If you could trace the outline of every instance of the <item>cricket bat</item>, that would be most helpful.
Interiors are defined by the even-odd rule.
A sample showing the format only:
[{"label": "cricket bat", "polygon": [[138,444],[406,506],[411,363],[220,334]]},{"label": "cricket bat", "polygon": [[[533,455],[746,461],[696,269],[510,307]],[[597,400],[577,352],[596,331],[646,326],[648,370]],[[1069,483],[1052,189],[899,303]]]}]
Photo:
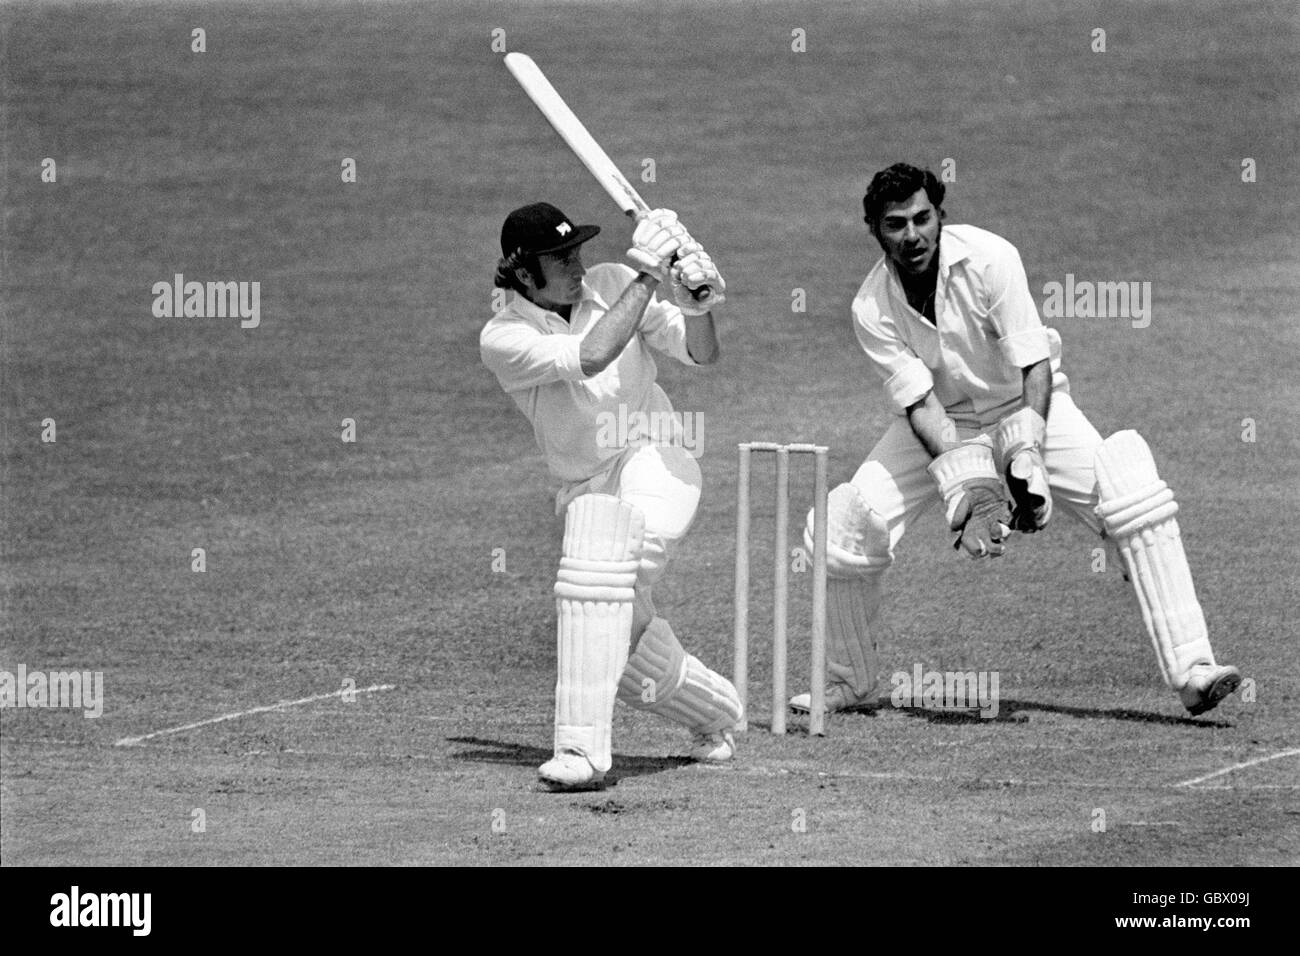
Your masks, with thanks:
[{"label": "cricket bat", "polygon": [[[634,218],[648,212],[650,208],[555,89],[531,57],[518,51],[505,54],[505,64],[525,92],[552,126],[596,180],[624,213]],[[712,290],[706,286],[691,292],[697,302],[706,303],[712,296]]]}]

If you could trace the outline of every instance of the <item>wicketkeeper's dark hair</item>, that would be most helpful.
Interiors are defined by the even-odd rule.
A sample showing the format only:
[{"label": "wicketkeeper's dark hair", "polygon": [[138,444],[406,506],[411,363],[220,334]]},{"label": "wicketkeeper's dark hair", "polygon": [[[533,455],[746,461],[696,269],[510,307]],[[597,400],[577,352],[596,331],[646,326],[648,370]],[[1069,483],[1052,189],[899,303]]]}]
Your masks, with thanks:
[{"label": "wicketkeeper's dark hair", "polygon": [[887,204],[906,200],[922,188],[937,211],[941,208],[945,193],[945,187],[929,169],[923,170],[905,163],[896,163],[876,173],[871,182],[863,199],[864,220],[874,233],[877,229],[882,213]]},{"label": "wicketkeeper's dark hair", "polygon": [[523,295],[528,291],[520,282],[516,274],[516,268],[525,268],[533,278],[535,286],[540,289],[545,287],[545,280],[536,255],[523,254],[521,250],[517,250],[509,256],[499,259],[494,278],[494,287],[509,289]]}]

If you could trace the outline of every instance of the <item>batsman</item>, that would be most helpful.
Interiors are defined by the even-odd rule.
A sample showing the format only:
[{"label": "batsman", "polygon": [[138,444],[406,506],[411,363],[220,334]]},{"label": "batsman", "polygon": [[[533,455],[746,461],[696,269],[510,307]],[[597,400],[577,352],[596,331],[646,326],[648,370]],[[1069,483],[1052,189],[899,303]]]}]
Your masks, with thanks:
[{"label": "batsman", "polygon": [[[551,475],[561,483],[555,502],[566,523],[555,593],[558,661],[553,757],[538,769],[542,783],[556,790],[599,787],[612,762],[611,723],[616,699],[679,724],[692,735],[691,756],[700,761],[725,762],[735,754],[732,730],[742,716],[739,697],[732,684],[686,651],[667,621],[656,613],[651,590],[693,522],[703,488],[699,466],[683,441],[681,422],[657,381],[656,353],[692,366],[713,365],[720,351],[711,309],[724,301],[724,283],[710,257],[670,210],[652,209],[637,220],[628,257],[633,267],[611,262],[584,268],[579,248],[600,231],[596,225],[576,225],[550,203],[535,203],[512,211],[504,222],[495,285],[510,292],[504,307],[485,325],[480,337],[481,358],[529,420]],[[711,291],[705,306],[696,298],[706,285]]]},{"label": "batsman", "polygon": [[[1079,521],[1120,550],[1164,679],[1192,716],[1211,710],[1241,683],[1237,668],[1216,663],[1180,537],[1174,494],[1159,476],[1148,445],[1136,431],[1120,431],[1104,440],[1075,404],[1061,366],[1061,337],[1041,323],[1018,252],[1006,239],[970,225],[943,226],[945,187],[930,171],[899,163],[874,175],[863,201],[865,223],[884,254],[870,271],[851,305],[857,339],[880,378],[896,418],[852,478],[829,494],[827,669],[827,710],[842,710],[875,703],[883,581],[906,529],[932,504],[941,501],[957,547],[976,559],[1001,556],[1009,531],[1042,532],[1059,510]],[[789,701],[794,710],[807,711],[811,699],[804,693]]]}]

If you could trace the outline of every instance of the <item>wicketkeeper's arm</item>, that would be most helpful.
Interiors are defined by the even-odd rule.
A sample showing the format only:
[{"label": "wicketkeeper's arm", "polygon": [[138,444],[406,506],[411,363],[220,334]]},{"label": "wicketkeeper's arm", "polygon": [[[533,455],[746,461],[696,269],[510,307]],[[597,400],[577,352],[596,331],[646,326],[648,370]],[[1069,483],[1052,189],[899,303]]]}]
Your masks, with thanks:
[{"label": "wicketkeeper's arm", "polygon": [[1023,398],[1025,406],[1033,409],[1046,422],[1050,405],[1052,386],[1052,374],[1050,366],[1050,359],[1044,359],[1023,369]]},{"label": "wicketkeeper's arm", "polygon": [[955,425],[931,389],[922,399],[906,409],[908,419],[913,431],[932,458],[937,458],[946,451],[960,444]]}]

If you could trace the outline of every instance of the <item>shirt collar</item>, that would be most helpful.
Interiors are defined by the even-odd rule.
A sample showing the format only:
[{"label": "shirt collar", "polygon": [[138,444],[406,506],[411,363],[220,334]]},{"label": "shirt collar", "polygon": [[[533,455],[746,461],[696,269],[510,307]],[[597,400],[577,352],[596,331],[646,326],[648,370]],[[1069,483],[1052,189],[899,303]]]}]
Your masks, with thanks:
[{"label": "shirt collar", "polygon": [[[958,234],[945,229],[941,231],[939,241],[939,283],[945,282],[952,267],[971,257],[973,251],[969,243]],[[886,256],[884,258],[892,283],[900,295],[906,296],[895,264]]]},{"label": "shirt collar", "polygon": [[539,323],[544,323],[547,317],[556,314],[548,310],[542,308],[528,299],[522,294],[515,290],[512,308],[521,317]]},{"label": "shirt collar", "polygon": [[944,228],[940,234],[939,248],[940,266],[940,272],[946,275],[950,268],[970,257],[973,251],[968,243],[960,235]]},{"label": "shirt collar", "polygon": [[[564,323],[564,319],[552,310],[546,309],[533,302],[515,290],[512,306],[519,316],[537,323],[546,323],[548,316]],[[570,314],[571,318],[568,324],[572,325],[572,320],[584,302],[591,301],[606,309],[609,307],[584,278],[582,285],[582,298],[579,303],[575,303]]]}]

